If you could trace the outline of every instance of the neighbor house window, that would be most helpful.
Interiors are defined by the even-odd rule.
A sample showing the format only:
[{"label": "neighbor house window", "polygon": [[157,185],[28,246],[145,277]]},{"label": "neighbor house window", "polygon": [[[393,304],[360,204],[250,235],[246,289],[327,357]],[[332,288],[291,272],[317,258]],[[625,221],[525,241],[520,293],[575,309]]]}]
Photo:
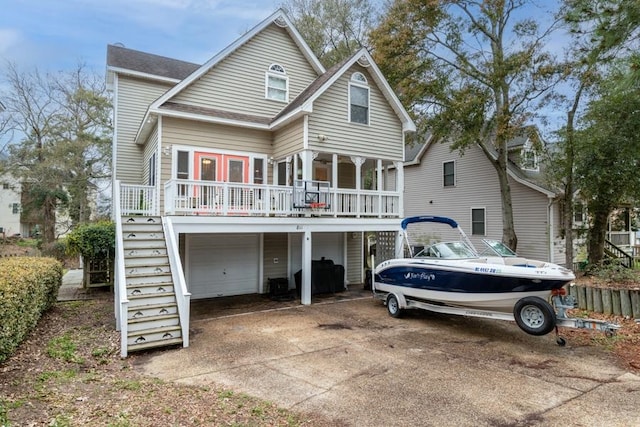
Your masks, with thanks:
[{"label": "neighbor house window", "polygon": [[471,223],[472,235],[480,235],[482,236],[486,234],[485,213],[485,208],[472,208],[471,213]]},{"label": "neighbor house window", "polygon": [[272,64],[269,68],[266,74],[266,83],[265,98],[275,100],[286,102],[288,101],[288,79],[284,67],[278,64]]},{"label": "neighbor house window", "polygon": [[521,165],[522,169],[535,171],[539,170],[538,159],[535,150],[528,148],[524,148],[521,152]]},{"label": "neighbor house window", "polygon": [[576,223],[580,223],[584,222],[585,210],[584,205],[581,203],[576,203],[574,206],[574,222]]},{"label": "neighbor house window", "polygon": [[19,214],[20,212],[20,207],[19,203],[13,203],[12,206],[12,214]]},{"label": "neighbor house window", "polygon": [[156,153],[153,153],[149,160],[149,168],[148,185],[153,186],[156,184]]},{"label": "neighbor house window", "polygon": [[455,186],[455,161],[443,162],[443,186],[448,187]]},{"label": "neighbor house window", "polygon": [[350,122],[354,123],[369,124],[369,90],[368,83],[365,76],[361,72],[357,72],[352,75],[349,87],[349,102],[350,106],[349,117]]},{"label": "neighbor house window", "polygon": [[8,190],[10,187],[8,183],[4,183],[3,182],[2,187],[4,190]]}]

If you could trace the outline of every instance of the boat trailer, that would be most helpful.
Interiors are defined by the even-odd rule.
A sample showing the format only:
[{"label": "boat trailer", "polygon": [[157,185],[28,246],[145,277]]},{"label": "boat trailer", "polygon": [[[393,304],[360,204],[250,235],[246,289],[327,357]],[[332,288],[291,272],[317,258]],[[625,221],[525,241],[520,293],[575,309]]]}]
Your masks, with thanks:
[{"label": "boat trailer", "polygon": [[396,318],[401,316],[404,309],[421,309],[439,313],[511,321],[515,321],[522,330],[531,335],[544,335],[555,329],[556,343],[560,346],[566,346],[566,339],[560,336],[558,327],[595,330],[603,332],[608,337],[615,335],[620,326],[614,323],[596,319],[570,317],[566,311],[577,307],[577,302],[574,296],[567,294],[564,288],[553,290],[550,303],[538,297],[526,297],[518,301],[514,309],[514,313],[510,313],[439,304],[405,297],[402,293],[376,291],[375,284],[372,288],[374,298],[383,301],[387,308],[389,315]]}]

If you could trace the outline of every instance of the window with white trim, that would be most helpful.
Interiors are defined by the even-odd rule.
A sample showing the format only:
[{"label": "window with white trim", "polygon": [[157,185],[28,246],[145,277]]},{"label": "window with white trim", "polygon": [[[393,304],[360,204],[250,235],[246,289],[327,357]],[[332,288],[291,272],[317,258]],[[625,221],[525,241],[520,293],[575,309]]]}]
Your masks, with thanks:
[{"label": "window with white trim", "polygon": [[472,235],[478,235],[482,236],[486,235],[486,222],[485,208],[471,208],[471,225]]},{"label": "window with white trim", "polygon": [[278,64],[272,64],[266,73],[265,80],[265,97],[268,99],[286,102],[288,102],[288,77],[284,68]]},{"label": "window with white trim", "polygon": [[521,165],[522,169],[527,170],[535,171],[539,170],[538,157],[534,149],[528,147],[524,147],[521,152]]},{"label": "window with white trim", "polygon": [[361,72],[356,72],[352,74],[349,85],[349,103],[350,107],[349,114],[349,121],[353,123],[369,124],[369,89],[366,77]]},{"label": "window with white trim", "polygon": [[148,185],[153,186],[156,184],[156,153],[153,153],[151,157],[149,159],[149,168]]},{"label": "window with white trim", "polygon": [[455,186],[455,162],[453,161],[443,162],[443,187],[451,187]]},{"label": "window with white trim", "polygon": [[12,203],[12,214],[19,214],[20,212],[20,204],[18,203]]}]

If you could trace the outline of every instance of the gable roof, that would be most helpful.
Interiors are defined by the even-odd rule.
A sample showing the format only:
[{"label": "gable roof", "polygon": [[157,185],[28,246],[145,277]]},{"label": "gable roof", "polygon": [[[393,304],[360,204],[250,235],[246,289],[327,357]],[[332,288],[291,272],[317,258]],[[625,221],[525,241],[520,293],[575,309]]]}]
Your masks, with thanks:
[{"label": "gable roof", "polygon": [[277,115],[274,121],[274,125],[301,111],[311,112],[313,108],[313,102],[329,88],[356,63],[368,69],[370,74],[383,95],[403,124],[403,131],[408,132],[415,132],[416,128],[413,121],[401,103],[366,49],[362,48],[350,57],[334,66],[318,78],[311,84],[295,99]]},{"label": "gable roof", "polygon": [[[528,175],[519,167],[516,164],[509,160],[507,163],[507,172],[510,177],[516,181],[534,190],[544,194],[549,197],[554,197],[561,193],[560,191],[551,187],[541,180]],[[405,167],[415,166],[420,164],[422,158],[431,146],[436,143],[439,143],[430,133],[425,142],[415,144],[410,151],[405,151]],[[497,152],[492,151],[492,155],[497,159]],[[408,153],[409,153],[414,157],[409,157]]]},{"label": "gable roof", "polygon": [[116,72],[131,75],[160,80],[172,81],[176,83],[184,79],[200,67],[199,64],[192,63],[149,53],[139,51],[116,45],[107,45],[107,61],[108,83],[112,82],[112,75]]},{"label": "gable roof", "polygon": [[164,94],[150,105],[150,110],[156,109],[201,77],[236,50],[273,23],[286,29],[298,47],[314,69],[319,74],[323,74],[325,69],[302,38],[282,9],[279,9],[243,35],[189,75],[178,84]]}]

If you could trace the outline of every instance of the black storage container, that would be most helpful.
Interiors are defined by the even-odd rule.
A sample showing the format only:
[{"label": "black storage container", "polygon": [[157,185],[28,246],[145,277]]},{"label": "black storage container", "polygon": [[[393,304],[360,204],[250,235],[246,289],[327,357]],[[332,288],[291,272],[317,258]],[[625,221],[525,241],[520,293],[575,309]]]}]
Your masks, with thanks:
[{"label": "black storage container", "polygon": [[[312,260],[311,286],[312,290],[312,295],[326,293],[331,293],[340,292],[345,290],[345,286],[344,282],[345,272],[344,266],[340,265],[335,265],[333,261],[322,258],[321,260]],[[299,297],[301,294],[301,281],[302,269],[294,274],[296,285],[296,290]]]},{"label": "black storage container", "polygon": [[272,278],[274,279],[269,278],[268,280],[269,288],[269,292],[271,296],[280,296],[285,295],[289,293],[288,282],[288,278]]}]

